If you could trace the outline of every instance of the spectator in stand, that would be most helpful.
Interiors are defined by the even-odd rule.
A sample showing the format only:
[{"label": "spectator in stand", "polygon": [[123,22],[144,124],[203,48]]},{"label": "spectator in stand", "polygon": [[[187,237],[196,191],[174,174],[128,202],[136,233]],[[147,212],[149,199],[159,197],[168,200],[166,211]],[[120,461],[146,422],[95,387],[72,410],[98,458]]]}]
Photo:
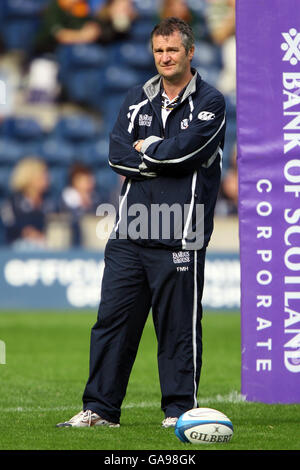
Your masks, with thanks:
[{"label": "spectator in stand", "polygon": [[114,31],[115,39],[120,39],[123,35],[128,33],[130,29],[133,22],[138,16],[132,0],[106,0],[103,5],[99,10],[97,15],[101,22],[107,25],[110,25],[111,30]]},{"label": "spectator in stand", "polygon": [[49,186],[48,168],[43,161],[36,157],[29,157],[20,161],[13,170],[11,181],[11,186],[12,194],[4,203],[1,209],[1,218],[4,226],[6,242],[15,248],[24,249],[37,249],[46,248],[46,239],[45,234],[47,214],[54,211],[54,206],[53,202],[48,201],[45,196]]},{"label": "spectator in stand", "polygon": [[193,17],[191,12],[187,4],[186,0],[162,0],[161,5],[159,9],[159,15],[161,19],[169,17],[176,17],[181,19],[185,21],[190,24],[192,23]]},{"label": "spectator in stand", "polygon": [[181,19],[188,23],[194,30],[195,40],[201,39],[205,32],[198,21],[197,14],[190,8],[187,0],[159,0],[158,15],[157,21],[170,17],[176,17]]},{"label": "spectator in stand", "polygon": [[212,37],[215,43],[222,45],[226,39],[234,35],[235,35],[235,0],[206,0],[207,4],[206,12],[207,16],[207,20],[209,24],[211,32]]},{"label": "spectator in stand", "polygon": [[37,55],[55,51],[56,47],[60,45],[99,43],[107,43],[116,38],[120,31],[117,23],[124,20],[125,12],[130,19],[134,12],[131,0],[115,0],[107,1],[102,5],[98,11],[92,10],[87,0],[51,0],[47,9],[45,10],[40,31],[37,37],[35,52]]},{"label": "spectator in stand", "polygon": [[54,52],[57,46],[61,44],[77,44],[97,42],[101,36],[102,30],[98,21],[92,16],[88,2],[85,0],[51,0],[48,6],[45,10],[42,20],[41,27],[36,40],[36,53],[41,54],[49,52]]},{"label": "spectator in stand", "polygon": [[206,17],[212,40],[217,46],[221,47],[223,62],[223,69],[220,76],[218,87],[224,95],[232,94],[235,95],[236,87],[236,53],[235,30],[235,0],[207,0]]},{"label": "spectator in stand", "polygon": [[220,196],[217,203],[216,212],[222,215],[233,214],[237,212],[237,193],[238,183],[236,163],[236,135],[233,131],[236,126],[236,58],[235,15],[235,0],[207,0],[206,18],[212,41],[216,46],[221,48],[223,66],[218,79],[217,87],[225,96],[227,111],[227,127],[226,142],[223,154],[223,163],[222,180]]},{"label": "spectator in stand", "polygon": [[83,216],[87,214],[91,214],[96,215],[96,210],[101,201],[101,199],[95,188],[95,179],[90,169],[85,165],[80,163],[76,163],[70,167],[69,181],[69,185],[63,190],[59,207],[60,212],[71,214],[72,220],[72,230],[73,238],[72,242],[73,246],[79,246],[82,242],[80,223]]},{"label": "spectator in stand", "polygon": [[59,94],[61,89],[58,77],[58,68],[57,59],[54,54],[58,46],[89,44],[106,44],[124,37],[127,33],[136,14],[131,0],[111,0],[91,3],[87,0],[50,0],[49,6],[45,9],[41,24],[40,30],[37,36],[34,51],[30,60],[29,75],[29,85],[28,100],[32,102],[37,101],[54,101]]}]

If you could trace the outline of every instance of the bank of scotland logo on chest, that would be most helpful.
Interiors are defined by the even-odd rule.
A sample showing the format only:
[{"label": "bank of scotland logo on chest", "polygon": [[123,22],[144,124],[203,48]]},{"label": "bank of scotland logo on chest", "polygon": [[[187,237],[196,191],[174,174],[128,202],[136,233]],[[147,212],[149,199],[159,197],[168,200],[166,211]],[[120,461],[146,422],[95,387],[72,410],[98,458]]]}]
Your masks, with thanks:
[{"label": "bank of scotland logo on chest", "polygon": [[281,44],[281,49],[285,52],[284,56],[282,60],[285,61],[289,61],[292,66],[297,65],[300,60],[300,33],[294,28],[292,28],[287,32],[282,33],[282,35],[285,40],[286,41]]}]

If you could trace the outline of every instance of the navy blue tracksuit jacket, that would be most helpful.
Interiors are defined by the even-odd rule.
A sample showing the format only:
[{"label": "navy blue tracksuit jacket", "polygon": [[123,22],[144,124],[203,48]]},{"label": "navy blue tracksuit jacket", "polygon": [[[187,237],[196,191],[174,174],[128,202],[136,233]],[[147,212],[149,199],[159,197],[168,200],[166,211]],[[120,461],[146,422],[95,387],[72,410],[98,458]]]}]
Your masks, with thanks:
[{"label": "navy blue tracksuit jacket", "polygon": [[[90,373],[83,397],[84,410],[89,408],[110,421],[119,422],[122,403],[146,318],[151,307],[158,344],[158,364],[162,397],[161,406],[165,416],[180,416],[184,411],[197,406],[197,395],[202,361],[201,302],[204,279],[205,251],[213,231],[213,215],[219,187],[225,128],[225,104],[222,94],[201,79],[197,72],[193,71],[193,78],[180,94],[175,107],[170,111],[164,127],[162,119],[162,93],[161,78],[158,74],[145,84],[130,90],[121,108],[110,138],[109,164],[113,170],[125,177],[116,223],[105,251],[105,265],[97,323],[93,327],[91,335]],[[176,208],[171,216],[167,234],[153,216],[152,208],[162,208],[164,204],[168,208]],[[142,207],[143,213],[138,230],[132,231],[129,227],[137,227],[137,211]],[[144,141],[140,152],[135,151],[134,144],[140,138]]]}]

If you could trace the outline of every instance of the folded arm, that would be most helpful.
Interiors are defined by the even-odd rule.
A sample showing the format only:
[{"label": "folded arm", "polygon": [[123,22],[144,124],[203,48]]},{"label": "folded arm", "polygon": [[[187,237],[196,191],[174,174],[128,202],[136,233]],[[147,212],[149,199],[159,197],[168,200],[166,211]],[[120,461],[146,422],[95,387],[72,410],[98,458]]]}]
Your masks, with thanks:
[{"label": "folded arm", "polygon": [[135,105],[131,104],[130,93],[125,100],[120,110],[117,120],[110,136],[109,164],[113,170],[123,176],[139,180],[147,178],[152,178],[157,176],[156,172],[146,169],[140,169],[140,164],[142,163],[141,154],[135,149],[137,136],[133,126],[134,120],[139,110],[149,100],[145,100]]},{"label": "folded arm", "polygon": [[145,139],[140,146],[142,161],[140,167],[144,170],[159,172],[166,172],[174,170],[190,170],[197,169],[201,166],[209,166],[216,156],[218,152],[225,133],[225,107],[223,98],[220,97],[213,102],[203,110],[200,109],[196,110],[196,115],[190,123],[187,129],[182,130],[176,135],[172,137],[163,139],[156,136],[151,136]]}]

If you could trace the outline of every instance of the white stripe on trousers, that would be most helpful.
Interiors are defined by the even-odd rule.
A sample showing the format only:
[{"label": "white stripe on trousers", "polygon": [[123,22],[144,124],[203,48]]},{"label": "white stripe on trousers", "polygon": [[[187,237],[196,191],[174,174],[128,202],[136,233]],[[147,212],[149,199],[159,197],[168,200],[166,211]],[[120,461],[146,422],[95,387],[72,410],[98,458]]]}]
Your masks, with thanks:
[{"label": "white stripe on trousers", "polygon": [[129,180],[127,184],[126,190],[124,195],[120,203],[119,210],[119,219],[115,226],[114,231],[116,232],[118,229],[119,225],[121,221],[122,213],[122,209],[128,194],[129,190],[131,186],[131,180]]},{"label": "white stripe on trousers", "polygon": [[182,249],[185,250],[186,248],[186,240],[190,226],[191,222],[192,214],[194,208],[195,202],[195,193],[197,177],[197,170],[195,170],[193,174],[191,186],[191,199],[189,207],[188,215],[186,221],[183,232],[182,245]]},{"label": "white stripe on trousers", "polygon": [[193,355],[194,375],[194,406],[196,409],[197,405],[197,385],[196,381],[197,363],[197,344],[196,337],[197,319],[198,305],[197,307],[198,302],[197,279],[197,252],[195,249],[194,254],[194,290],[193,307],[192,330]]}]

